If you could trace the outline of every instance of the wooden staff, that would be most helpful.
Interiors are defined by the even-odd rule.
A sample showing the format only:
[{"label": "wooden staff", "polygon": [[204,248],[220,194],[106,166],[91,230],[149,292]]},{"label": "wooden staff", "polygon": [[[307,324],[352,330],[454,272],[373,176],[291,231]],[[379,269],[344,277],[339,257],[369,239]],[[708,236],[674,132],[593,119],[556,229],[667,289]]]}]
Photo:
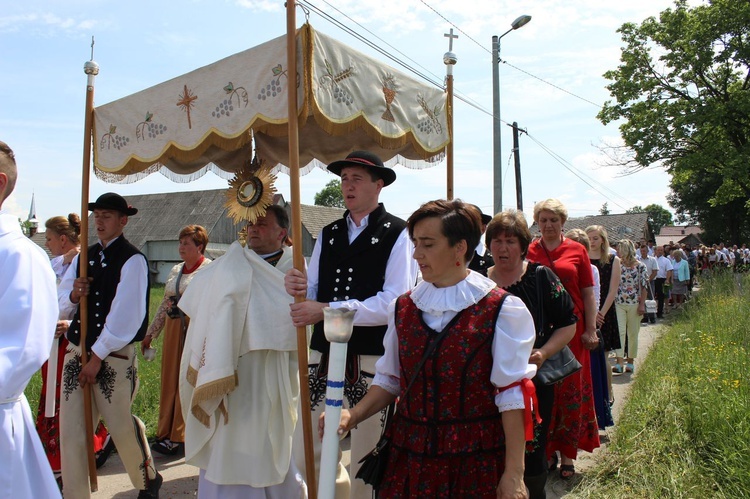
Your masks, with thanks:
[{"label": "wooden staff", "polygon": [[[81,209],[81,249],[79,257],[79,276],[87,279],[88,224],[89,178],[93,130],[94,84],[95,77],[99,71],[99,65],[93,61],[93,48],[94,42],[92,36],[92,59],[84,64],[84,71],[87,75],[86,104],[84,127]],[[86,384],[83,388],[84,412],[84,418],[88,467],[91,492],[96,492],[98,488],[97,472],[94,453],[91,390],[90,384]],[[88,363],[88,354],[86,346],[87,336],[87,311],[88,307],[87,296],[82,295],[79,302],[81,363],[83,368]]]},{"label": "wooden staff", "polygon": [[[297,70],[296,37],[296,2],[292,0],[287,0],[287,65],[290,76],[288,80],[288,145],[290,176],[290,193],[292,204],[292,233],[301,240],[302,229],[301,218],[300,193],[299,136],[296,75]],[[297,338],[301,409],[305,457],[306,477],[309,499],[317,499],[317,491],[313,444],[311,404],[309,395],[307,335],[306,327],[297,327]],[[294,267],[305,273],[304,259],[301,244],[294,244],[293,249],[293,257]],[[299,303],[306,299],[295,295],[295,302]]]}]

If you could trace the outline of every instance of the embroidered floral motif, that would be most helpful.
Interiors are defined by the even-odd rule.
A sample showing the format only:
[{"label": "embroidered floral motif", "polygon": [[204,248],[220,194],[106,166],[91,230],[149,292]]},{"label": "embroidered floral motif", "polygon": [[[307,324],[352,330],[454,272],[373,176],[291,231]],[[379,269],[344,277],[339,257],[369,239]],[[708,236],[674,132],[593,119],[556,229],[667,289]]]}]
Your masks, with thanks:
[{"label": "embroidered floral motif", "polygon": [[338,230],[338,224],[334,225],[333,225],[331,229],[332,230]]},{"label": "embroidered floral motif", "polygon": [[212,116],[218,119],[224,116],[229,117],[234,110],[235,105],[233,101],[236,96],[236,107],[247,107],[249,100],[248,93],[244,87],[234,87],[233,83],[230,81],[223,89],[228,96],[220,102],[212,113]]},{"label": "embroidered floral motif", "polygon": [[156,123],[152,121],[154,114],[147,110],[144,121],[140,122],[135,129],[137,141],[144,140],[147,138],[153,139],[167,131],[167,126],[165,125]]},{"label": "embroidered floral motif", "polygon": [[311,408],[313,411],[325,399],[327,376],[318,374],[318,365],[309,365],[308,368],[309,385]]},{"label": "embroidered floral motif", "polygon": [[329,244],[332,245],[334,244],[334,240],[332,237],[329,241]]},{"label": "embroidered floral motif", "polygon": [[389,228],[391,226],[391,222],[390,221],[385,223],[384,222],[384,227],[387,228]]},{"label": "embroidered floral motif", "polygon": [[117,374],[114,368],[105,361],[103,361],[101,368],[96,377],[97,383],[101,392],[107,400],[107,401],[111,403],[111,399],[114,389]]},{"label": "embroidered floral motif", "polygon": [[126,379],[132,382],[133,381],[137,379],[138,371],[136,367],[131,365],[126,370]]},{"label": "embroidered floral motif", "polygon": [[73,356],[66,364],[63,369],[62,377],[63,383],[63,393],[66,400],[69,400],[69,395],[78,388],[79,384],[78,378],[81,371],[80,356]]},{"label": "embroidered floral motif", "polygon": [[379,239],[375,237],[372,237],[371,240],[371,244],[373,244],[373,245],[378,243]]},{"label": "embroidered floral motif", "polygon": [[206,358],[205,352],[206,350],[206,339],[204,338],[202,347],[202,351],[198,366],[198,370],[199,369],[205,366]]},{"label": "embroidered floral motif", "polygon": [[347,399],[350,407],[354,407],[365,395],[367,393],[368,385],[360,371],[360,375],[355,384],[345,383],[344,391],[344,395]]},{"label": "embroidered floral motif", "polygon": [[282,95],[283,91],[282,82],[282,76],[284,80],[288,79],[288,73],[281,64],[278,64],[271,69],[273,75],[270,81],[263,87],[259,91],[257,98],[259,100],[265,100],[268,98],[274,98],[278,95]]},{"label": "embroidered floral motif", "polygon": [[118,150],[119,150],[129,144],[129,138],[125,136],[116,134],[117,126],[110,124],[108,133],[103,135],[100,141],[100,148],[102,151],[105,147],[110,150],[111,146]]}]

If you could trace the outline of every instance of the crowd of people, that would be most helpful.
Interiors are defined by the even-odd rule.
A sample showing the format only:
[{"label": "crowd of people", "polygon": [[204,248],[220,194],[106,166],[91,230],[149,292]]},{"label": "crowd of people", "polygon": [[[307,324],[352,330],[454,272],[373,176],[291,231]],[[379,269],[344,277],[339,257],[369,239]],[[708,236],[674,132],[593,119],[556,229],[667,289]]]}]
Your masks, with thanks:
[{"label": "crowd of people", "polygon": [[[551,198],[535,204],[533,216],[541,236],[533,237],[523,213],[512,209],[491,216],[460,200],[425,202],[405,221],[389,213],[379,199],[382,190],[396,181],[396,173],[369,151],[356,151],[327,167],[340,178],[346,213],[321,230],[305,270],[293,268],[288,212],[274,204],[247,227],[247,245],[236,242],[213,263],[204,256],[209,236],[203,227],[189,224],[179,232],[180,263],[171,270],[158,311],[149,324],[149,273],[146,258],[123,234],[129,218],[139,212],[120,195],[107,192],[90,205],[98,239],[88,249],[87,276],[80,276],[77,214],[48,220],[46,244],[55,257],[42,265],[37,250],[25,250],[3,213],[0,217],[0,263],[4,272],[14,266],[13,288],[35,292],[19,309],[16,296],[0,288],[0,310],[13,312],[13,335],[0,350],[0,400],[6,429],[8,419],[24,431],[5,435],[0,445],[0,460],[24,462],[24,480],[1,478],[18,497],[90,496],[83,411],[84,386],[90,389],[94,422],[102,418],[93,449],[102,453],[110,441],[116,447],[139,498],[158,498],[163,481],[150,452],[182,456],[199,469],[198,498],[283,498],[307,495],[298,369],[307,369],[312,420],[323,432],[329,345],[323,333],[324,307],[356,309],[346,364],[344,404],[338,432],[351,438],[351,465],[337,467],[335,498],[458,497],[544,498],[548,474],[558,469],[562,480],[573,478],[578,451],[591,452],[600,446],[599,432],[612,424],[612,376],[635,372],[640,327],[683,305],[697,280],[724,269],[744,270],[750,263],[748,248],[657,246],[645,241],[611,241],[603,226],[563,232],[569,214],[562,202]],[[130,409],[139,385],[135,342],[146,356],[162,335],[159,419],[155,442],[149,447],[144,425]],[[22,388],[51,352],[59,358],[59,369],[45,374],[43,391],[56,389],[58,410],[46,412],[42,395],[35,433]],[[361,462],[385,434],[390,444],[383,480],[375,487],[356,478]],[[0,203],[12,191],[16,170],[12,151],[0,142]],[[578,366],[549,382],[536,375],[566,352]],[[308,365],[299,366],[295,328],[310,326]],[[44,287],[21,274],[26,265],[43,276]],[[320,464],[320,439],[314,439],[315,474]],[[2,451],[25,446],[24,453]],[[62,473],[57,485],[51,470]]]}]

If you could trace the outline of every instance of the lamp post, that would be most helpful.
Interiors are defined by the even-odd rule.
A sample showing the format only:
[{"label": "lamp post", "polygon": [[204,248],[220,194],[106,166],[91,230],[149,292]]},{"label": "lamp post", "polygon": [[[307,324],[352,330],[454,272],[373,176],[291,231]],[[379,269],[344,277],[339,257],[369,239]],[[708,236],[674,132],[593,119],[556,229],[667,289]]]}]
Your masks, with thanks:
[{"label": "lamp post", "polygon": [[499,82],[500,39],[512,31],[517,29],[525,25],[531,20],[531,16],[527,15],[521,15],[512,22],[510,29],[501,35],[492,37],[493,92],[493,206],[494,210],[493,214],[499,213],[502,209],[502,175],[501,132],[500,128],[501,122],[500,105]]}]

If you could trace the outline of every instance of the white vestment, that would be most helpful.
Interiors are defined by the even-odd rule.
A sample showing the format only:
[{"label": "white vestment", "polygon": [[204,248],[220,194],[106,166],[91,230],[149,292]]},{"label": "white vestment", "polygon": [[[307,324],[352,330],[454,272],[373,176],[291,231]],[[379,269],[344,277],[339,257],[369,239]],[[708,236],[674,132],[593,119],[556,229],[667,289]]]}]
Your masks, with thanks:
[{"label": "white vestment", "polygon": [[[277,497],[300,497],[305,489],[301,477],[297,478],[296,468],[290,469],[292,437],[297,419],[299,390],[296,330],[292,324],[289,308],[292,299],[284,289],[284,274],[291,266],[291,250],[287,249],[275,268],[252,251],[234,242],[226,254],[198,273],[179,302],[179,307],[191,318],[181,362],[180,393],[186,423],[185,438],[186,462],[202,468],[201,476],[218,486],[249,486],[253,488],[283,486],[286,492]],[[286,479],[289,472],[294,474],[291,480]]]},{"label": "white vestment", "polygon": [[23,235],[17,218],[0,212],[0,315],[2,324],[0,328],[0,485],[0,499],[34,498],[60,498],[60,492],[35,427],[27,400],[23,392],[32,376],[47,359],[53,342],[58,312],[55,275],[43,250]]}]

